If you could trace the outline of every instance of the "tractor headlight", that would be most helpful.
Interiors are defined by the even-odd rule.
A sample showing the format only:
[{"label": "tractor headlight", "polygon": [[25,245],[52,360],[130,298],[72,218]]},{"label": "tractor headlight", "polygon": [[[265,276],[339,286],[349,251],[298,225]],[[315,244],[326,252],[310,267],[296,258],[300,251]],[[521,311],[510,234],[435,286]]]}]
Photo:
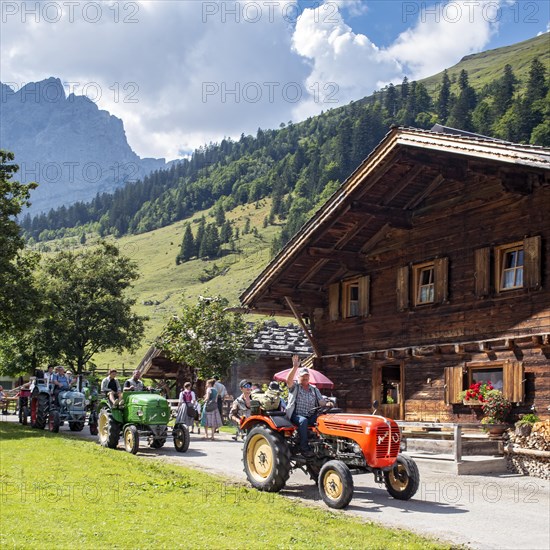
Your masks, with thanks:
[{"label": "tractor headlight", "polygon": [[138,410],[137,413],[138,416],[141,417],[143,416],[143,412],[142,410]]},{"label": "tractor headlight", "polygon": [[70,398],[67,398],[66,400],[65,398],[65,402],[67,405],[71,405],[72,404],[72,400]]},{"label": "tractor headlight", "polygon": [[89,405],[91,401],[88,399],[85,400],[85,405]]}]

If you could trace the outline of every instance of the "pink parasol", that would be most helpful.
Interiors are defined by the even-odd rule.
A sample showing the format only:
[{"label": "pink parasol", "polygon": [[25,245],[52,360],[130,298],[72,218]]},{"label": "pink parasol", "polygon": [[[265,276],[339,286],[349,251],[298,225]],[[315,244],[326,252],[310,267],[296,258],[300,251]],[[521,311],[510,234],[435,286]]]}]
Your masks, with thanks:
[{"label": "pink parasol", "polygon": [[[309,372],[309,383],[319,388],[326,388],[331,389],[334,387],[334,383],[330,379],[320,372],[312,368],[308,368]],[[291,370],[290,368],[279,372],[274,375],[274,380],[286,382],[287,377]]]}]

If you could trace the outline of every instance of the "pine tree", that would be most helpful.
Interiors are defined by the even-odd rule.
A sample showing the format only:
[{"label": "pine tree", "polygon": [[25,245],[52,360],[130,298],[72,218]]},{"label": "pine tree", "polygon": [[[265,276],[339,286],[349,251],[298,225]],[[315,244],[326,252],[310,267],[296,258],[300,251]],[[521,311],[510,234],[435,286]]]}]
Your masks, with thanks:
[{"label": "pine tree", "polygon": [[225,217],[225,213],[222,205],[218,204],[214,212],[214,217],[217,225],[220,227],[224,224],[226,219]]},{"label": "pine tree", "polygon": [[201,244],[204,238],[205,229],[206,225],[206,221],[203,215],[200,220],[195,239],[195,243],[193,256],[200,257],[200,250]]},{"label": "pine tree", "polygon": [[500,117],[511,107],[517,81],[512,69],[511,65],[507,64],[504,68],[504,75],[498,80],[494,89],[493,98],[494,111],[496,117]]},{"label": "pine tree", "polygon": [[546,71],[544,66],[538,57],[533,59],[530,66],[529,75],[525,97],[526,101],[530,104],[545,97],[548,91],[548,86],[546,85],[545,76]]},{"label": "pine tree", "polygon": [[390,83],[386,92],[385,96],[384,105],[390,117],[394,117],[396,115],[398,108],[398,96],[397,91],[393,83]]},{"label": "pine tree", "polygon": [[451,85],[447,70],[445,70],[443,75],[441,87],[437,101],[437,112],[440,124],[445,124],[449,116],[449,110],[451,95]]},{"label": "pine tree", "polygon": [[404,107],[407,101],[409,93],[409,82],[407,77],[405,76],[402,82],[401,87],[401,107]]},{"label": "pine tree", "polygon": [[227,243],[231,240],[232,234],[232,228],[230,223],[227,219],[226,221],[222,226],[220,233],[220,239],[221,243]]},{"label": "pine tree", "polygon": [[176,259],[177,264],[187,261],[195,254],[195,244],[190,224],[186,224],[186,225],[179,253]]},{"label": "pine tree", "polygon": [[449,125],[456,128],[468,131],[474,131],[472,119],[472,112],[475,108],[477,103],[477,97],[475,91],[469,84],[468,75],[467,71],[463,69],[459,76],[459,83],[460,93],[452,109],[449,119]]}]

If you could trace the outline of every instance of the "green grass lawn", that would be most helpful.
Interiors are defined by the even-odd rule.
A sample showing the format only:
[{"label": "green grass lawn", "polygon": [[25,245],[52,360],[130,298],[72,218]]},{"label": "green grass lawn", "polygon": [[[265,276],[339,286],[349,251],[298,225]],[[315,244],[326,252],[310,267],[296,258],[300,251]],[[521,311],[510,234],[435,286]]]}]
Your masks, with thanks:
[{"label": "green grass lawn", "polygon": [[258,492],[250,488],[187,468],[170,466],[157,461],[103,448],[92,442],[52,434],[0,421],[0,459],[1,493],[0,546],[5,549],[14,548],[124,548],[274,548],[312,548],[433,549],[450,547],[405,531],[386,529],[342,514],[304,505],[276,495]]}]

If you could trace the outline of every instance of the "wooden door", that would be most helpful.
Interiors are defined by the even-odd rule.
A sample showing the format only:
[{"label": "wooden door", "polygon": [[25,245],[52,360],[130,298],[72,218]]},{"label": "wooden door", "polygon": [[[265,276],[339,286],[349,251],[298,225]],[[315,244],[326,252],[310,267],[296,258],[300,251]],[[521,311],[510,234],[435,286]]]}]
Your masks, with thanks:
[{"label": "wooden door", "polygon": [[399,420],[404,419],[404,367],[403,363],[373,365],[372,370],[372,401],[378,400],[379,404],[378,410],[378,414],[394,419]]}]

